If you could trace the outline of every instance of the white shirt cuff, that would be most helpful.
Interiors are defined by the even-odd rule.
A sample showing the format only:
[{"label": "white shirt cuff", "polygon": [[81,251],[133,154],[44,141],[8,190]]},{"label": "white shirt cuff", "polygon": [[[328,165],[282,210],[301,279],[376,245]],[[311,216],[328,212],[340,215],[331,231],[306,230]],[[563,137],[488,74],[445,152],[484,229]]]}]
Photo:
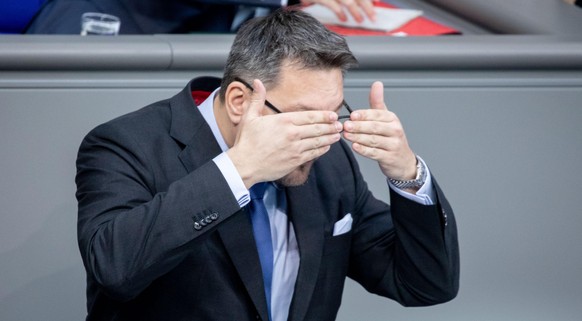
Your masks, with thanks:
[{"label": "white shirt cuff", "polygon": [[387,181],[390,188],[403,197],[423,205],[433,205],[435,204],[434,200],[436,199],[436,192],[432,183],[431,174],[428,167],[422,158],[418,157],[424,168],[426,172],[427,178],[423,186],[414,194],[405,191],[396,187],[388,180]]},{"label": "white shirt cuff", "polygon": [[241,208],[248,204],[250,201],[250,197],[249,192],[246,187],[236,168],[228,156],[225,152],[224,152],[214,158],[213,160],[225,178],[232,192]]}]

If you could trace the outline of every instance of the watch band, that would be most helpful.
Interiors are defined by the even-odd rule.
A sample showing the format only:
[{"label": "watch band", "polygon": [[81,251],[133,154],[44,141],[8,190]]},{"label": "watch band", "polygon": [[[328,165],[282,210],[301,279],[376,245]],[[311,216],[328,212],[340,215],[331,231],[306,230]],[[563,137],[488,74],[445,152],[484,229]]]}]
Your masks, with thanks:
[{"label": "watch band", "polygon": [[422,162],[417,155],[416,157],[417,161],[417,174],[415,179],[411,180],[399,180],[388,178],[391,184],[393,184],[396,188],[400,189],[419,188],[423,186],[426,181],[427,176],[427,172]]}]

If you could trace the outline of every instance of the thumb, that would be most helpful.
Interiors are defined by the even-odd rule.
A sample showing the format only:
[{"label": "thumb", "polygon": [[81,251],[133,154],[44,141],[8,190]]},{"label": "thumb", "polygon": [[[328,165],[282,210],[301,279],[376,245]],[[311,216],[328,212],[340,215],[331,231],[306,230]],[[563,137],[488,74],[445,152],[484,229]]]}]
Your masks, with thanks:
[{"label": "thumb", "polygon": [[384,101],[384,90],[383,83],[379,81],[375,81],[372,85],[370,92],[369,101],[370,99],[370,105],[371,109],[373,109],[388,110],[388,109]]},{"label": "thumb", "polygon": [[265,104],[266,90],[263,84],[260,80],[256,79],[253,82],[253,90],[251,94],[251,101],[249,106],[247,110],[247,117],[254,118],[260,117]]}]

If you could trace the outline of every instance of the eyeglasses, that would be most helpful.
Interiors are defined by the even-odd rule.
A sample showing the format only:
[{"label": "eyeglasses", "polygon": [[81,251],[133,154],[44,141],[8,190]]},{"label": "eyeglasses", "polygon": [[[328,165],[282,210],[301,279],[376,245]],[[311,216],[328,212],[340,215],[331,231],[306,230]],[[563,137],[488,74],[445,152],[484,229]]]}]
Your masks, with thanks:
[{"label": "eyeglasses", "polygon": [[[338,117],[338,121],[342,122],[350,118],[350,115],[353,111],[353,109],[349,106],[345,100],[342,100],[342,107],[343,107],[350,113],[347,115],[339,115]],[[267,100],[265,100],[265,105],[269,108],[276,113],[282,113],[280,110]],[[240,82],[252,91],[254,90],[252,86],[245,81],[238,77],[233,78],[239,82]]]}]

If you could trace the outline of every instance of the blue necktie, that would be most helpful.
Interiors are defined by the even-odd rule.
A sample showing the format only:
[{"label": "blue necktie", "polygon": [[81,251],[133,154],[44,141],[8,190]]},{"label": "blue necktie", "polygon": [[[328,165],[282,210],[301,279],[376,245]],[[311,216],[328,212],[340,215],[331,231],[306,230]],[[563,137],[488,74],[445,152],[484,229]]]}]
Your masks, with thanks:
[{"label": "blue necktie", "polygon": [[259,183],[252,186],[250,190],[250,195],[251,199],[250,206],[250,212],[254,235],[258,252],[262,270],[269,317],[271,320],[271,291],[273,268],[273,256],[271,232],[268,214],[263,201],[263,196],[268,183]]}]

